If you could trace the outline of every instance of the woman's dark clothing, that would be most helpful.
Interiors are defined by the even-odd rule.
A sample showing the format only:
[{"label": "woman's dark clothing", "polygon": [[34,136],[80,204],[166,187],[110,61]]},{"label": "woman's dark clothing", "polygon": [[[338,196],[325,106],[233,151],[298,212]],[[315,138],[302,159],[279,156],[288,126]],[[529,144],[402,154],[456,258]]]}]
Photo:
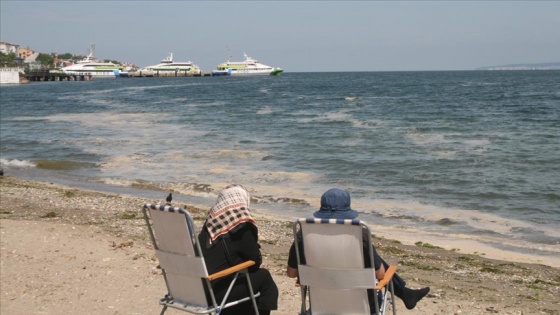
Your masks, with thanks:
[{"label": "woman's dark clothing", "polygon": [[[395,295],[401,296],[407,283],[395,273],[393,277],[393,283],[394,287]],[[381,267],[382,263],[386,270],[390,267],[378,254],[375,248],[372,243],[373,256],[374,258],[374,269],[377,270]],[[295,248],[295,244],[292,244],[290,248],[288,260],[288,266],[292,268],[296,269],[298,268],[296,252]],[[304,254],[303,247],[301,232],[300,231],[297,235],[299,252],[302,265],[306,262]],[[362,238],[363,236],[363,243],[364,253],[368,252],[367,246],[368,242],[368,238],[371,237],[367,232],[367,230],[363,229]],[[368,290],[368,296],[370,303],[370,309],[374,310],[373,290]],[[364,265],[366,268],[370,268],[371,264],[369,256],[364,254]]]},{"label": "woman's dark clothing", "polygon": [[[262,259],[258,242],[258,232],[257,227],[250,223],[243,223],[238,225],[235,229],[219,237],[211,244],[209,234],[205,228],[199,235],[199,240],[205,261],[208,273],[211,274],[225,269],[248,260],[252,260],[256,263],[249,268],[250,278],[254,292],[260,292],[261,296],[257,298],[257,305],[259,310],[277,310],[278,291],[277,287],[269,271],[260,267]],[[248,296],[248,288],[244,275],[240,275],[228,298],[228,301],[234,300]],[[229,276],[213,281],[212,286],[217,302],[221,301],[225,294],[233,276]],[[224,309],[220,314],[224,315],[231,314],[252,314],[254,309],[250,301],[234,307]]]}]

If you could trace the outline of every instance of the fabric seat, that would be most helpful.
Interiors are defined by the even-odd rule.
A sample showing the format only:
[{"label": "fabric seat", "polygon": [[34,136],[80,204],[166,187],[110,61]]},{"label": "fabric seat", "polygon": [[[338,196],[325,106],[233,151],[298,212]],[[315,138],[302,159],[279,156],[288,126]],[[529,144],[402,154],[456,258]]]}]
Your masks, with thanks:
[{"label": "fabric seat", "polygon": [[[194,314],[218,314],[224,309],[245,302],[252,302],[256,314],[258,314],[256,299],[261,293],[254,293],[250,281],[250,275],[247,270],[256,262],[250,260],[210,275],[208,274],[193,221],[189,212],[182,208],[169,206],[150,204],[143,204],[142,209],[151,239],[161,268],[168,292],[159,302],[163,307],[160,314],[164,314],[168,307],[174,308]],[[247,297],[226,303],[230,291],[240,274],[244,274],[248,287]],[[211,281],[230,275],[234,275],[226,295],[222,301],[217,302],[211,285]]]},{"label": "fabric seat", "polygon": [[[368,251],[364,253],[363,234],[362,228],[371,236],[369,228],[362,221],[357,220],[304,218],[295,221],[293,225],[294,236],[298,266],[299,280],[301,287],[302,297],[301,314],[311,314],[315,315],[330,314],[374,314],[381,315],[386,314],[389,303],[394,315],[396,311],[392,278],[396,270],[396,266],[390,266],[386,271],[384,279],[376,279],[374,267],[365,267],[364,260],[364,255],[368,255],[373,266],[373,253],[370,236],[367,245]],[[296,235],[301,232],[305,264],[301,263],[300,251]],[[374,298],[374,309],[370,310],[370,304],[368,300],[368,290],[373,290],[380,298]]]}]

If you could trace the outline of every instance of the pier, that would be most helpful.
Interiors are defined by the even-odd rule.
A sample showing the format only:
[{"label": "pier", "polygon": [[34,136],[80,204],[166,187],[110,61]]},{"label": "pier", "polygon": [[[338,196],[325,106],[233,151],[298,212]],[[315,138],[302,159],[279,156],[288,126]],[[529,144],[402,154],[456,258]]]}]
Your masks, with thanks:
[{"label": "pier", "polygon": [[139,70],[135,71],[128,72],[130,77],[198,77],[211,76],[211,72],[202,72],[197,74],[190,72],[187,70],[182,70],[184,71],[179,70],[171,71],[167,70],[163,71],[151,70]]},{"label": "pier", "polygon": [[36,70],[32,71],[25,72],[23,76],[29,81],[33,82],[50,81],[87,81],[92,80],[92,75],[75,75],[67,74],[59,70]]}]

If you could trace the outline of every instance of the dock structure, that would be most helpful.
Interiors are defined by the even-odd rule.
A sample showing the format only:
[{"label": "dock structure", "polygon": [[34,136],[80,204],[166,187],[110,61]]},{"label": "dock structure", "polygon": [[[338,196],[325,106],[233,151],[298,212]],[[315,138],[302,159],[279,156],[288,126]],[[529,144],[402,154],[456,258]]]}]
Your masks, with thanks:
[{"label": "dock structure", "polygon": [[130,77],[196,77],[211,76],[211,73],[204,72],[198,73],[193,73],[186,70],[179,70],[171,71],[167,70],[163,71],[153,70],[139,70],[135,71],[128,72]]},{"label": "dock structure", "polygon": [[37,70],[29,71],[25,72],[24,77],[28,80],[33,82],[42,81],[87,81],[92,80],[92,75],[78,75],[68,74],[63,72],[59,70],[52,70],[46,69],[48,70]]},{"label": "dock structure", "polygon": [[1,67],[0,70],[0,84],[4,85],[5,84],[19,84],[20,82],[20,75],[23,71],[23,69],[22,68],[14,67]]}]

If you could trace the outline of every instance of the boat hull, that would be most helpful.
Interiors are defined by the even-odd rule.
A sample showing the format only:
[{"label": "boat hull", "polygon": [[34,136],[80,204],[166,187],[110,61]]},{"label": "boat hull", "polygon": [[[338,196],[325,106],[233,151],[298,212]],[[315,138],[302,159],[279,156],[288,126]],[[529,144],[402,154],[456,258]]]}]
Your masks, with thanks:
[{"label": "boat hull", "polygon": [[68,70],[63,72],[69,75],[90,76],[94,78],[117,78],[121,76],[120,74],[120,70],[104,71],[97,71],[77,70]]},{"label": "boat hull", "polygon": [[213,70],[212,72],[212,76],[230,76],[231,74],[231,69],[227,69],[229,70]]},{"label": "boat hull", "polygon": [[[245,76],[253,76],[260,75],[267,76],[265,75],[276,76],[283,74],[283,70],[279,68],[274,68],[276,69],[262,71],[264,70],[241,69],[216,70],[215,70],[211,73],[220,73],[217,75]],[[223,74],[221,73],[226,73],[226,72],[230,74]]]}]

